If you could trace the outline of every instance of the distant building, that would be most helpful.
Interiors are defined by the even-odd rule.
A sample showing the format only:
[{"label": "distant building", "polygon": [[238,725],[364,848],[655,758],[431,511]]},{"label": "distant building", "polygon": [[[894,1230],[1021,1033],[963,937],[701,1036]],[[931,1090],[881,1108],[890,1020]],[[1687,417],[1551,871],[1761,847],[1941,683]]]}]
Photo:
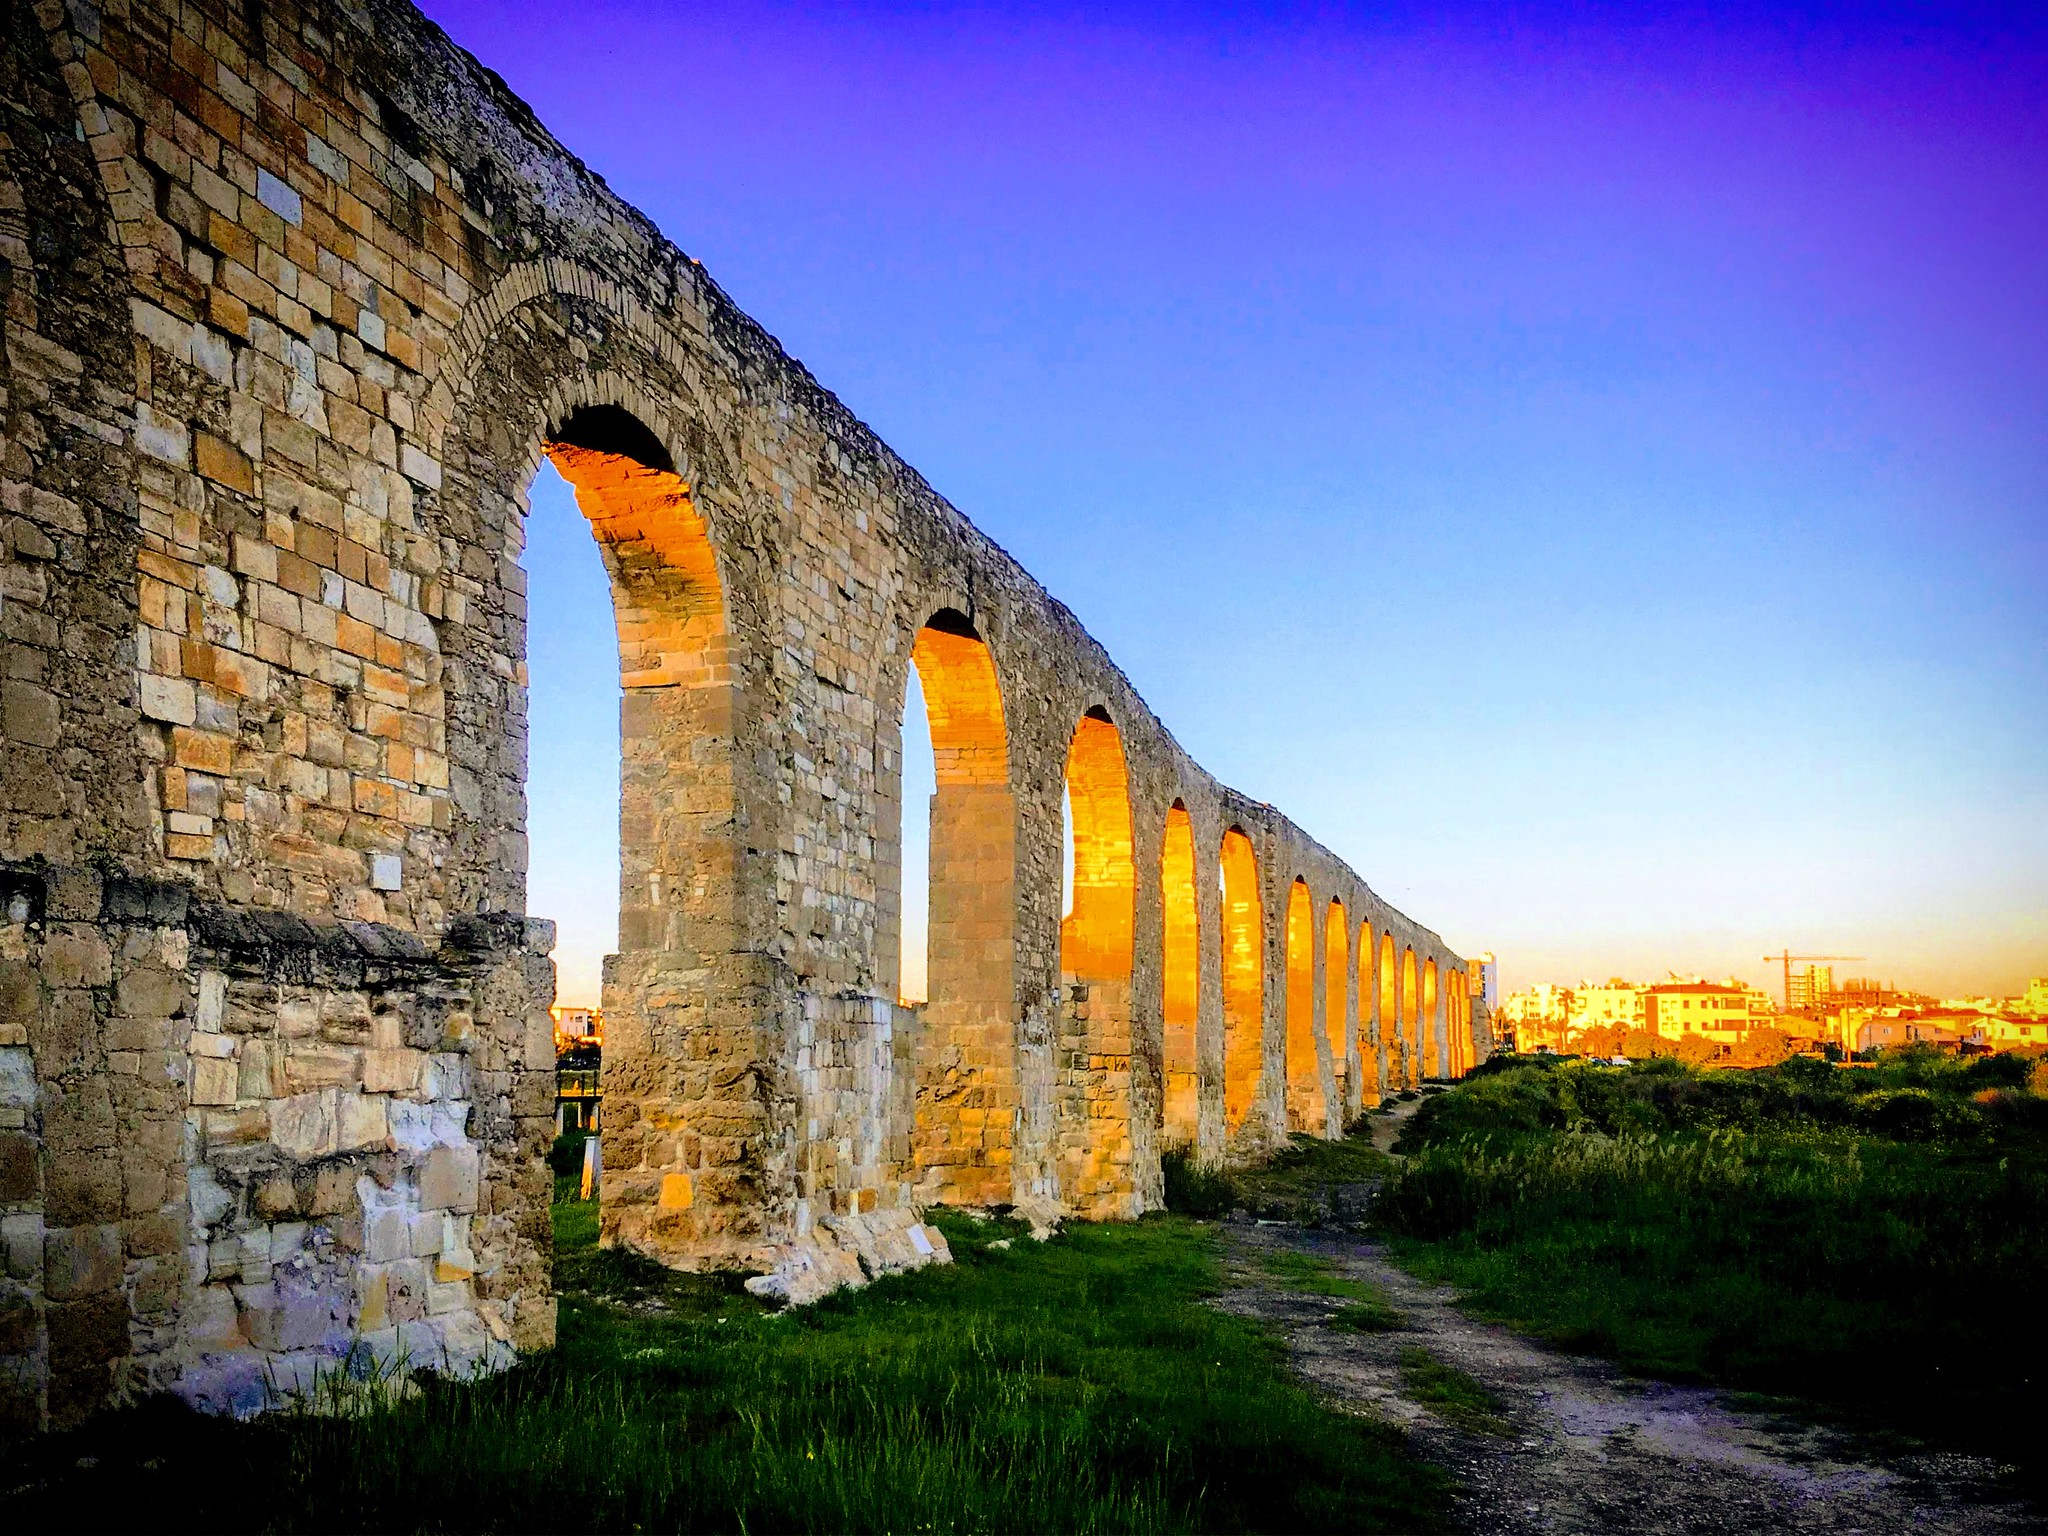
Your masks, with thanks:
[{"label": "distant building", "polygon": [[2029,1015],[2015,1017],[2008,1012],[1983,1018],[1982,1025],[1986,1046],[1995,1051],[2004,1051],[2048,1048],[2048,1017]]},{"label": "distant building", "polygon": [[1882,1049],[1919,1045],[1954,1051],[1966,1045],[1982,1046],[1986,1043],[1982,1015],[1941,1013],[1932,1015],[1886,1013],[1869,1017],[1856,1027],[1855,1042],[1857,1050]]},{"label": "distant building", "polygon": [[1488,1012],[1498,1012],[1500,1004],[1497,961],[1492,951],[1467,959],[1468,969],[1474,981],[1473,996],[1487,1005]]},{"label": "distant building", "polygon": [[1571,989],[1545,983],[1508,995],[1501,1001],[1497,1015],[1502,1030],[1513,1037],[1515,1051],[1527,1053],[1545,1049],[1562,1052],[1572,1007],[1573,995]]},{"label": "distant building", "polygon": [[556,1077],[556,1105],[557,1133],[598,1131],[602,1096],[598,1054],[603,1044],[603,1015],[600,1009],[557,1006],[551,1009],[557,1058]]},{"label": "distant building", "polygon": [[1787,1008],[1789,1012],[1824,1011],[1829,1007],[1834,985],[1831,965],[1808,965],[1803,971],[1791,974],[1787,997]]},{"label": "distant building", "polygon": [[1677,1040],[1688,1034],[1700,1034],[1718,1044],[1737,1045],[1752,1024],[1751,989],[1739,983],[1676,982],[1651,986],[1643,991],[1644,1027],[1667,1040]]},{"label": "distant building", "polygon": [[1647,988],[1619,978],[1611,978],[1604,986],[1583,981],[1573,992],[1573,1006],[1568,1031],[1574,1036],[1588,1029],[1617,1025],[1626,1030],[1645,1027]]},{"label": "distant building", "polygon": [[2048,976],[2030,979],[2028,988],[2019,1010],[2031,1018],[2048,1018]]},{"label": "distant building", "polygon": [[582,1045],[602,1046],[602,1010],[585,1007],[566,1007],[557,1005],[551,1009],[556,1053]]}]

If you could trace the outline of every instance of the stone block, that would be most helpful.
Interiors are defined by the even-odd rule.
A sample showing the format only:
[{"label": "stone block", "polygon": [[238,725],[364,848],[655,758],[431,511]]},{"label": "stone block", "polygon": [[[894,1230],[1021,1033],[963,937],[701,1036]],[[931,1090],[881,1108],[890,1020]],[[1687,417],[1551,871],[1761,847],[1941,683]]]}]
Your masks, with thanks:
[{"label": "stone block", "polygon": [[35,1198],[38,1190],[37,1163],[37,1144],[34,1138],[21,1131],[0,1131],[0,1203],[28,1202]]},{"label": "stone block", "polygon": [[38,1279],[42,1271],[44,1236],[41,1214],[31,1211],[10,1213],[0,1217],[0,1260],[4,1260],[6,1272],[14,1280]]},{"label": "stone block", "polygon": [[296,1094],[272,1101],[267,1107],[270,1140],[289,1155],[305,1161],[335,1152],[337,1134],[334,1096],[331,1090]]},{"label": "stone block", "polygon": [[384,1098],[350,1091],[342,1091],[337,1094],[337,1146],[343,1152],[384,1147],[389,1137],[387,1102]]},{"label": "stone block", "polygon": [[478,1196],[479,1162],[476,1148],[467,1146],[436,1146],[429,1150],[421,1165],[419,1176],[420,1204],[426,1210],[474,1211]]},{"label": "stone block", "polygon": [[0,1109],[31,1109],[37,1104],[38,1094],[32,1053],[24,1046],[0,1047]]},{"label": "stone block", "polygon": [[67,1300],[97,1295],[115,1289],[123,1274],[123,1248],[120,1226],[111,1223],[49,1230],[44,1233],[43,1270],[45,1293],[53,1300]]},{"label": "stone block", "polygon": [[230,1106],[236,1102],[241,1067],[235,1060],[195,1055],[191,1063],[192,1072],[191,1101],[195,1106]]},{"label": "stone block", "polygon": [[425,1068],[425,1053],[403,1048],[391,1049],[373,1049],[363,1053],[362,1080],[365,1091],[370,1093],[411,1094],[419,1088]]},{"label": "stone block", "polygon": [[383,1264],[410,1256],[410,1225],[407,1212],[401,1207],[381,1207],[367,1210],[364,1217],[364,1256],[371,1263]]},{"label": "stone block", "polygon": [[137,1017],[170,1017],[182,1011],[187,998],[183,976],[152,966],[132,969],[122,976],[116,988],[116,1006],[120,1013]]}]

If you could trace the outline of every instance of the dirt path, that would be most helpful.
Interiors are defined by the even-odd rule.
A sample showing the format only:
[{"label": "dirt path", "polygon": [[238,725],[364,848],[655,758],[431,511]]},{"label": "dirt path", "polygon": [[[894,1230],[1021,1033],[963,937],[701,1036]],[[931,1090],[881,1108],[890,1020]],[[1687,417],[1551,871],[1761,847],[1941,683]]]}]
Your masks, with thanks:
[{"label": "dirt path", "polygon": [[[1860,1458],[1837,1435],[1772,1416],[1731,1411],[1709,1390],[1624,1378],[1611,1364],[1565,1355],[1464,1315],[1451,1304],[1449,1292],[1425,1285],[1394,1266],[1367,1239],[1294,1227],[1233,1222],[1225,1228],[1231,1288],[1221,1306],[1269,1322],[1285,1335],[1298,1371],[1340,1404],[1407,1427],[1421,1450],[1459,1480],[1459,1515],[1471,1530],[1486,1533],[1699,1533],[1710,1536],[1757,1532],[1983,1536],[2048,1531],[2048,1523],[1997,1496],[1992,1465],[1957,1456],[1878,1462]],[[1497,1399],[1512,1432],[1502,1437],[1459,1429],[1402,1396],[1401,1352],[1418,1347],[1481,1382]],[[1359,1333],[1327,1324],[1341,1301],[1288,1288],[1265,1268],[1263,1257],[1286,1250],[1324,1260],[1336,1274],[1376,1285],[1404,1319],[1400,1332]]]},{"label": "dirt path", "polygon": [[1367,1122],[1372,1145],[1382,1153],[1393,1155],[1393,1146],[1404,1130],[1408,1121],[1425,1100],[1419,1097],[1408,1101],[1393,1100],[1386,1104],[1381,1111],[1372,1114]]}]

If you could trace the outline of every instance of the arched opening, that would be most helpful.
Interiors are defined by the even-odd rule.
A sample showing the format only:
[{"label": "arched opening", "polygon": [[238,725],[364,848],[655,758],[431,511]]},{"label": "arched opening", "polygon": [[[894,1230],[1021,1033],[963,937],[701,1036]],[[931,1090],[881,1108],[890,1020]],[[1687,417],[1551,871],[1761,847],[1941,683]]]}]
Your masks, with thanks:
[{"label": "arched opening", "polygon": [[1470,1067],[1470,1041],[1465,1002],[1465,980],[1462,972],[1450,971],[1448,979],[1449,1002],[1448,1009],[1452,1051],[1452,1074],[1461,1077]]},{"label": "arched opening", "polygon": [[925,1198],[958,1203],[997,1203],[1010,1199],[1011,1107],[1015,1098],[1014,887],[1016,822],[1002,697],[992,655],[965,615],[942,609],[916,635],[911,658],[926,710],[935,787],[930,798],[925,973],[927,995],[919,1043],[913,1153]]},{"label": "arched opening", "polygon": [[1330,1118],[1333,1131],[1339,1131],[1356,1097],[1351,1088],[1347,1048],[1351,995],[1348,916],[1341,900],[1332,899],[1325,916],[1325,937],[1324,1032],[1331,1057],[1336,1096]]},{"label": "arched opening", "polygon": [[1060,1084],[1062,1190],[1077,1209],[1092,1215],[1127,1215],[1122,1200],[1132,1183],[1131,984],[1135,914],[1135,872],[1128,776],[1121,735],[1104,711],[1092,708],[1079,722],[1070,742],[1065,771],[1071,900],[1059,931],[1062,986]]},{"label": "arched opening", "polygon": [[1198,1021],[1200,990],[1199,931],[1196,852],[1191,818],[1183,803],[1176,800],[1167,813],[1161,853],[1164,1088],[1164,1118],[1167,1144],[1193,1146],[1199,1135]]},{"label": "arched opening", "polygon": [[1289,1129],[1322,1133],[1328,1117],[1315,1041],[1315,1016],[1314,921],[1311,895],[1306,882],[1298,878],[1290,886],[1286,916],[1286,1062]]},{"label": "arched opening", "polygon": [[1420,1081],[1423,1073],[1418,1036],[1419,998],[1417,960],[1413,947],[1403,947],[1400,980],[1400,1031],[1404,1085],[1413,1089]]},{"label": "arched opening", "polygon": [[1220,858],[1222,886],[1222,977],[1225,1029],[1225,1110],[1230,1129],[1240,1126],[1258,1098],[1263,1066],[1263,922],[1258,887],[1257,859],[1251,841],[1241,829],[1233,826],[1223,838]]},{"label": "arched opening", "polygon": [[1061,927],[1061,970],[1064,975],[1085,979],[1128,978],[1132,967],[1135,897],[1132,821],[1127,770],[1120,733],[1104,713],[1091,711],[1077,726],[1067,757],[1065,781],[1071,824],[1072,871],[1071,902]]},{"label": "arched opening", "polygon": [[1404,1086],[1406,1073],[1404,1050],[1401,1038],[1398,987],[1398,961],[1395,941],[1391,933],[1382,933],[1379,951],[1379,998],[1380,1048],[1390,1082]]},{"label": "arched opening", "polygon": [[1377,1018],[1379,983],[1376,962],[1378,950],[1369,919],[1360,922],[1357,948],[1358,966],[1356,1036],[1361,1069],[1360,1100],[1362,1108],[1373,1108],[1382,1101],[1384,1088],[1383,1066],[1379,1044],[1381,1030]]},{"label": "arched opening", "polygon": [[1421,985],[1421,1026],[1419,1034],[1422,1045],[1425,1075],[1449,1076],[1447,1043],[1440,1003],[1437,963],[1433,957],[1423,961]]},{"label": "arched opening", "polygon": [[[543,448],[594,534],[609,586],[617,652],[617,856],[616,953],[602,960],[604,1237],[669,1256],[746,1243],[758,1226],[754,1174],[764,1110],[751,1074],[707,1073],[701,1062],[755,1055],[739,907],[733,738],[737,696],[723,588],[709,529],[666,449],[641,421],[609,405],[576,410],[553,431]],[[549,766],[530,795],[528,833],[544,842],[566,834],[582,870],[607,862],[608,838],[581,844],[572,799],[600,799],[614,761],[597,724],[585,723],[590,738],[567,744],[584,758],[583,794],[566,789]],[[542,904],[561,900],[571,935],[610,925],[611,905],[556,886],[557,852],[538,860]],[[589,984],[588,935],[559,957],[578,989]],[[542,764],[553,764],[560,743],[549,742]]]}]

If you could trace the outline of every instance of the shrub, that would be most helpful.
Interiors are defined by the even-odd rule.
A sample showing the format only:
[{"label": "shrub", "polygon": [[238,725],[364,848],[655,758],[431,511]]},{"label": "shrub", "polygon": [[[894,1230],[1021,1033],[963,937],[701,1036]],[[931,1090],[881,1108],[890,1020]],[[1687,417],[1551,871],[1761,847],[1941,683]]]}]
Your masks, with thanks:
[{"label": "shrub", "polygon": [[1190,1148],[1176,1147],[1163,1151],[1161,1159],[1166,1204],[1169,1211],[1201,1219],[1216,1219],[1226,1215],[1239,1204],[1239,1195],[1236,1185],[1227,1172],[1198,1162]]}]

